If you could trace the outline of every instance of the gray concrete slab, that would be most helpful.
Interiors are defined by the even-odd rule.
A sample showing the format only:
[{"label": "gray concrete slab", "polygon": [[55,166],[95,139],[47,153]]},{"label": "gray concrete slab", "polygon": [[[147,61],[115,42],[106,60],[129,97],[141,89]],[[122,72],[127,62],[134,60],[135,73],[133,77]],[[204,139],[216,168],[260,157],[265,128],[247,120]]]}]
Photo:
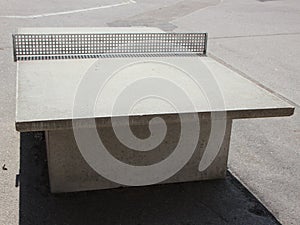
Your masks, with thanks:
[{"label": "gray concrete slab", "polygon": [[[128,58],[119,58],[83,59],[18,61],[16,125],[19,131],[30,131],[48,129],[51,121],[55,122],[60,120],[65,121],[74,119],[95,118],[106,118],[115,117],[183,113],[202,113],[223,111],[230,112],[232,118],[244,118],[274,116],[284,116],[293,114],[293,106],[283,101],[257,85],[209,57],[148,57]],[[145,80],[151,78],[160,78],[153,84],[168,93],[175,91],[169,86],[163,84],[162,80],[175,84],[183,91],[184,95],[176,99],[177,109],[170,105],[166,106],[159,101],[143,101],[129,112],[126,111],[129,100],[119,101],[118,111],[113,111],[114,105],[122,93],[120,92],[116,97],[116,92],[140,80]],[[82,98],[93,102],[80,105],[75,109],[81,113],[74,115],[74,102],[81,84],[86,79],[93,80],[84,92]],[[61,29],[55,28],[53,33],[102,32],[113,32],[119,28],[95,28],[87,29],[81,28],[75,29],[69,28]],[[157,32],[156,28],[122,28],[119,32],[125,31],[136,32]],[[38,28],[20,28],[18,33],[39,33]],[[40,33],[51,33],[51,28],[41,28]],[[91,93],[95,89],[98,97],[91,100]],[[93,104],[93,111],[86,110],[88,104]],[[140,96],[139,91],[145,91],[137,89],[134,94]],[[222,102],[219,104],[212,103],[218,101]],[[190,101],[186,101],[186,94]]]}]

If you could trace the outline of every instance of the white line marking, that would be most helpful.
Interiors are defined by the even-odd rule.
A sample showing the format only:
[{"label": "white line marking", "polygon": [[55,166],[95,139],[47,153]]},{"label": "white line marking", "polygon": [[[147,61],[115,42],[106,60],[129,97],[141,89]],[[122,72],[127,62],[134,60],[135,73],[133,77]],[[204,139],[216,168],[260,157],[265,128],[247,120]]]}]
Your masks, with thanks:
[{"label": "white line marking", "polygon": [[63,15],[76,13],[90,11],[96,10],[109,8],[121,6],[129,4],[136,3],[136,1],[132,0],[128,0],[128,1],[115,4],[107,5],[83,9],[74,10],[61,12],[51,13],[47,13],[35,15],[21,16],[15,15],[17,16],[0,16],[0,17],[5,18],[10,18],[25,19],[29,19],[45,17],[52,16]]}]

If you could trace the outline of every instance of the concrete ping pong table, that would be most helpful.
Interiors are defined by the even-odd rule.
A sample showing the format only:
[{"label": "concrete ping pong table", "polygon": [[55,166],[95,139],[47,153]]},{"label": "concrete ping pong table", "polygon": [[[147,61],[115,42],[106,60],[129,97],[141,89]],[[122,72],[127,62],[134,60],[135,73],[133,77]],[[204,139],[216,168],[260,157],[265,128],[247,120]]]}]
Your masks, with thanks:
[{"label": "concrete ping pong table", "polygon": [[[52,193],[102,189],[124,186],[129,184],[115,181],[96,171],[80,150],[72,128],[76,125],[78,131],[90,131],[93,120],[100,137],[112,156],[118,160],[137,167],[152,165],[168,158],[178,143],[182,128],[186,125],[191,129],[196,124],[201,125],[194,151],[187,162],[160,183],[168,183],[225,178],[232,123],[232,119],[291,116],[295,108],[264,89],[221,64],[206,55],[207,34],[167,34],[156,28],[138,27],[130,28],[20,28],[14,38],[14,53],[17,69],[16,129],[20,132],[44,131],[46,138],[50,188]],[[121,143],[116,136],[112,127],[112,119],[126,134],[127,130],[122,128],[129,117],[131,131],[139,138],[144,139],[149,137],[149,121],[158,116],[164,120],[153,120],[152,129],[161,130],[165,120],[167,132],[159,145],[153,147],[152,151],[136,151]],[[170,97],[175,96],[176,109],[160,99],[151,98],[139,102],[133,110],[129,110],[126,98],[119,100],[119,107],[113,108],[119,94],[126,94],[126,87],[131,88],[132,82],[146,79],[150,87],[159,87],[157,91]],[[224,132],[215,133],[221,141],[217,149],[208,148],[210,141],[213,122],[224,124]],[[185,93],[193,104],[189,104],[184,97],[177,96],[173,88],[177,86]],[[104,95],[99,97],[99,83],[109,80],[108,84],[104,88]],[[132,99],[144,90],[136,88],[134,92],[128,92],[127,98]],[[80,90],[84,104],[73,105]],[[106,172],[113,177],[119,172],[111,165]],[[124,169],[121,173],[130,181],[132,174]],[[91,49],[97,45],[97,40],[106,51]],[[147,49],[140,44],[151,44],[156,37],[156,44]],[[155,84],[155,79],[160,79],[160,84],[163,88]],[[162,175],[170,171],[165,170],[158,172]],[[81,91],[81,84],[89,85]],[[119,39],[110,39],[119,34]],[[114,49],[122,50],[117,55]],[[191,74],[196,80],[191,83]],[[200,83],[201,87],[197,87],[198,78]],[[167,46],[169,40],[173,46]],[[222,100],[218,102],[213,101],[218,98]],[[148,51],[142,53],[143,47]],[[188,137],[194,136],[192,132]],[[178,164],[181,159],[177,157]]]}]

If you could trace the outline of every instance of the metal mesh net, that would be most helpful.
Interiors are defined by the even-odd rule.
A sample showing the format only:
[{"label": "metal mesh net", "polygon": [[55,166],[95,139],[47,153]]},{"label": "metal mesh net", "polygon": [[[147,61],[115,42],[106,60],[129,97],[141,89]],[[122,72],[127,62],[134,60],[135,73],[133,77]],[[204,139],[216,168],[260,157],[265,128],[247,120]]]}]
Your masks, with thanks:
[{"label": "metal mesh net", "polygon": [[207,33],[115,33],[113,34],[17,34],[13,35],[14,61],[23,60],[46,59],[82,57],[100,57],[105,55],[150,54],[191,53],[201,55],[206,55]]}]

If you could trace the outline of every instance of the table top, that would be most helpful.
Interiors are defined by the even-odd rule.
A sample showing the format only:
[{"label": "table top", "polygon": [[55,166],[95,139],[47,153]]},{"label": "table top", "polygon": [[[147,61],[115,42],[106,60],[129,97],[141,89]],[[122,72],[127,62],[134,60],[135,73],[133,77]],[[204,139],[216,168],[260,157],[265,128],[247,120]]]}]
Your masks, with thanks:
[{"label": "table top", "polygon": [[[283,116],[293,115],[294,107],[263,88],[209,57],[191,56],[169,56],[147,57],[126,57],[46,60],[17,61],[17,91],[16,114],[16,126],[18,131],[27,131],[69,128],[71,119],[100,118],[106,119],[112,117],[158,115],[171,115],[175,113],[194,113],[227,112],[231,118],[249,118]],[[69,33],[74,33],[74,28],[55,29],[49,28],[26,28],[19,30],[19,33]],[[109,32],[161,32],[155,28],[109,28]],[[107,28],[83,28],[79,31],[76,27],[76,32],[107,32]]]}]

